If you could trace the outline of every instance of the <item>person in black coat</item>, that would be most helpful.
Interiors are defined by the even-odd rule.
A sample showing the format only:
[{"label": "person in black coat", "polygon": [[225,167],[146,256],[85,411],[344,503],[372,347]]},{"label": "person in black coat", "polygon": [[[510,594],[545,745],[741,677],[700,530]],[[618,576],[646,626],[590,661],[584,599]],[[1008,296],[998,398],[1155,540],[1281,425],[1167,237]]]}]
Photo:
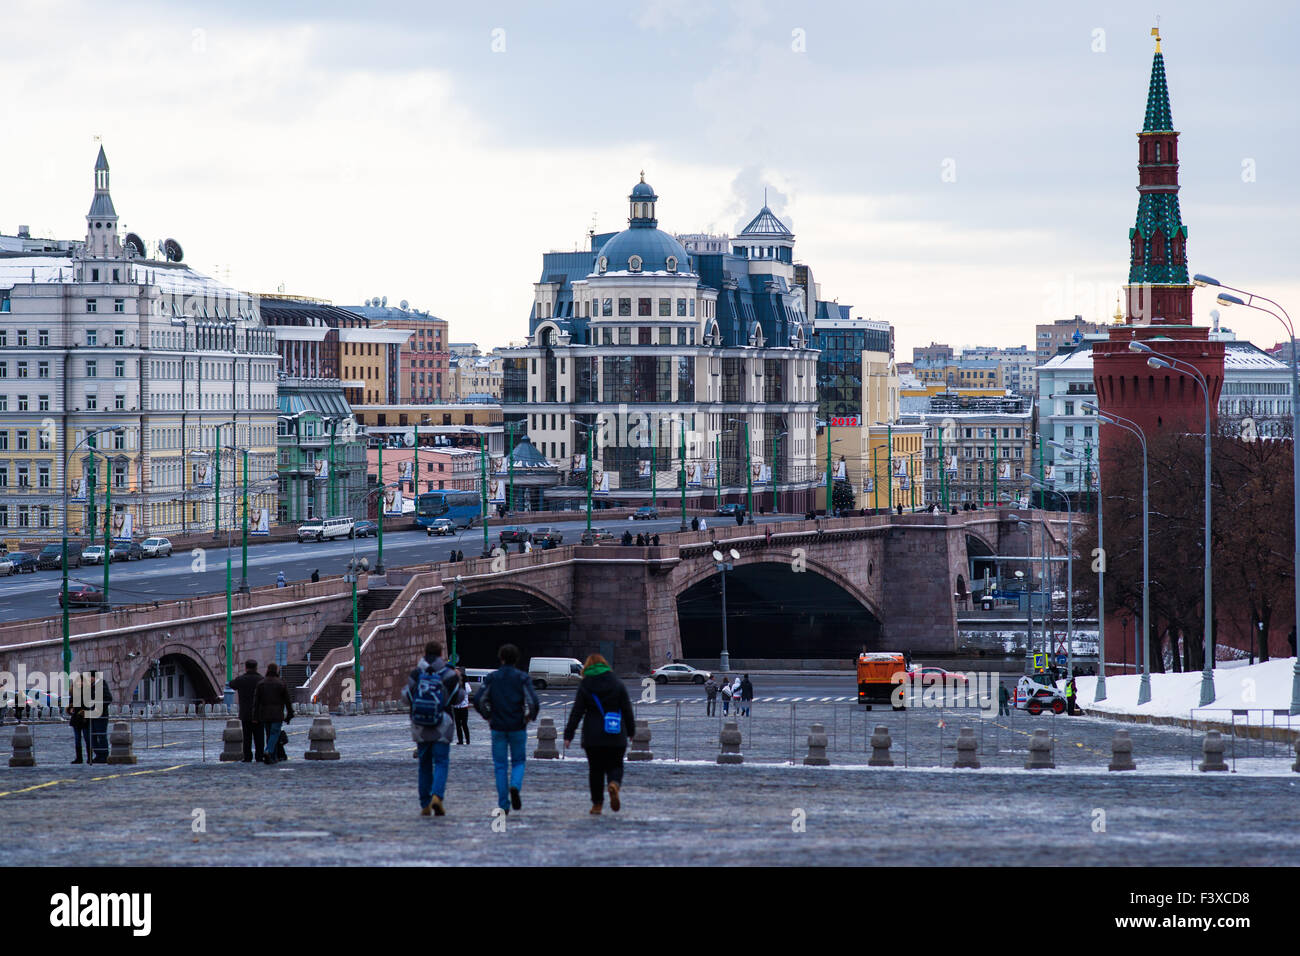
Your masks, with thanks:
[{"label": "person in black coat", "polygon": [[255,756],[258,763],[263,762],[264,742],[264,726],[256,720],[253,710],[254,691],[264,678],[257,671],[257,662],[251,659],[245,663],[246,669],[244,673],[230,682],[230,687],[237,692],[238,698],[239,716],[243,732],[243,762],[252,762]]},{"label": "person in black coat", "polygon": [[283,723],[291,721],[294,716],[291,695],[285,683],[279,676],[278,666],[273,663],[268,665],[265,678],[254,688],[252,711],[254,719],[264,726],[265,736],[263,762],[269,765],[276,763],[280,731]]},{"label": "person in black coat", "polygon": [[111,692],[101,673],[96,671],[91,673],[92,687],[88,700],[93,704],[86,713],[90,723],[92,749],[90,762],[104,764],[108,762],[109,751],[108,730],[108,706],[113,700]]},{"label": "person in black coat", "polygon": [[[623,775],[623,760],[629,737],[635,728],[635,717],[626,687],[617,679],[605,658],[597,653],[586,658],[580,685],[564,731],[565,749],[569,747],[581,721],[582,725],[581,745],[586,753],[589,766],[589,784],[592,803],[590,814],[601,814],[606,790],[609,794],[611,809],[616,812],[620,809],[620,794]],[[618,713],[620,725],[617,734],[606,730],[608,719]]]}]

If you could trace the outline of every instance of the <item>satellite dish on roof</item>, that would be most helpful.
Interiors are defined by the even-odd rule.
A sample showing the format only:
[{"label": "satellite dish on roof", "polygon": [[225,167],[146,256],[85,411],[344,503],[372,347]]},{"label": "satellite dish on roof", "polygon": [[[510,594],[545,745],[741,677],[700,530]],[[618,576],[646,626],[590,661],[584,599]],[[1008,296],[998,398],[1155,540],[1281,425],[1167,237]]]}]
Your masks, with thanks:
[{"label": "satellite dish on roof", "polygon": [[176,262],[182,261],[183,257],[183,250],[179,243],[173,239],[169,238],[164,241],[164,253],[167,261]]},{"label": "satellite dish on roof", "polygon": [[145,245],[142,239],[136,234],[132,232],[127,234],[125,241],[126,253],[128,257],[145,258]]},{"label": "satellite dish on roof", "polygon": [[400,308],[404,311],[408,310],[409,305],[407,300],[403,299],[400,303]]}]

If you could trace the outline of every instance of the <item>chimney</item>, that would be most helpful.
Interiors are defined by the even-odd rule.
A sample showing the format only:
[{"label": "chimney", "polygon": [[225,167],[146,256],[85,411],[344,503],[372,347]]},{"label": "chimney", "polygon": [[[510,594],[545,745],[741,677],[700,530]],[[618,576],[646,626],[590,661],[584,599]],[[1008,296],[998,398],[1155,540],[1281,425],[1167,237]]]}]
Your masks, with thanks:
[{"label": "chimney", "polygon": [[30,227],[27,225],[19,225],[17,234],[18,238],[29,239],[30,237]]}]

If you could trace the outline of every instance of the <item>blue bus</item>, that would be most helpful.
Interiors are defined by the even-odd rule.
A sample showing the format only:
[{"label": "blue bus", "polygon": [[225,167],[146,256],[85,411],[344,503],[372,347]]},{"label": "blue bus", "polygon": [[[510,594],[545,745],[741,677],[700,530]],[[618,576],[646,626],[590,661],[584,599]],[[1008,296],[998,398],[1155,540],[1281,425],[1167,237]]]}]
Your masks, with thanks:
[{"label": "blue bus", "polygon": [[482,506],[480,493],[475,491],[434,491],[420,494],[417,499],[415,517],[417,527],[426,528],[439,518],[447,518],[453,521],[458,527],[467,526],[482,515]]}]

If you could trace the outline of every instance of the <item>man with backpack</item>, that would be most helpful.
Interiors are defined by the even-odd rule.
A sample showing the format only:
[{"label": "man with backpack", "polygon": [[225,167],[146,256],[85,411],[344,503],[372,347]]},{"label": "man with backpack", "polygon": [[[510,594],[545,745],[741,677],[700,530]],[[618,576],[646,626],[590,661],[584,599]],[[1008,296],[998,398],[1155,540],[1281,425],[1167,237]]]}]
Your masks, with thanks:
[{"label": "man with backpack", "polygon": [[[498,655],[501,667],[485,677],[480,688],[473,696],[472,703],[477,712],[489,722],[499,807],[508,814],[510,809],[521,810],[521,791],[525,769],[527,724],[537,717],[540,705],[528,674],[515,667],[519,656],[517,647],[508,643],[499,649]],[[507,769],[507,750],[510,764]]]},{"label": "man with backpack", "polygon": [[424,656],[410,675],[402,699],[409,704],[412,738],[417,745],[418,773],[418,791],[421,815],[445,815],[444,799],[449,766],[449,756],[454,724],[450,708],[460,689],[460,677],[457,671],[447,665],[441,656],[442,648],[438,641],[430,641],[425,645]]}]

